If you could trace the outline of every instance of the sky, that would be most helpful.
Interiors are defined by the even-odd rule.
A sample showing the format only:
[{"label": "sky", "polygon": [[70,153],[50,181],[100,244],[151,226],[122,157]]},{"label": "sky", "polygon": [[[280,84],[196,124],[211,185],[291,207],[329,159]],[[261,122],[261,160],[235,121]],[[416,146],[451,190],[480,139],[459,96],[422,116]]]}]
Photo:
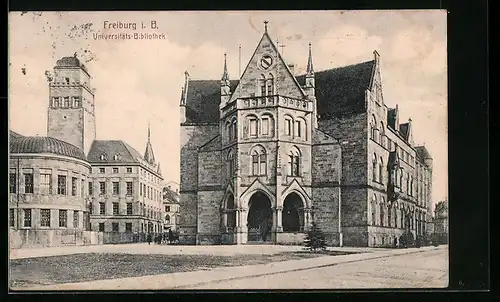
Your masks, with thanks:
[{"label": "sky", "polygon": [[[448,198],[447,84],[446,11],[440,10],[416,11],[316,11],[148,12],[13,12],[9,14],[9,111],[10,129],[25,135],[46,135],[48,96],[48,86],[45,70],[51,71],[57,60],[63,57],[76,55],[87,67],[93,78],[92,85],[95,89],[97,139],[122,139],[143,154],[147,140],[147,126],[151,123],[151,139],[156,159],[160,162],[165,180],[179,182],[180,134],[179,100],[184,80],[184,71],[188,71],[192,79],[221,79],[225,54],[231,79],[238,79],[255,49],[264,31],[264,21],[268,20],[268,32],[272,39],[285,47],[280,48],[286,61],[295,64],[295,73],[303,73],[307,65],[308,43],[312,44],[313,62],[316,71],[372,60],[374,49],[380,53],[382,84],[385,103],[390,107],[399,106],[401,124],[411,118],[415,143],[426,146],[433,158],[433,202]],[[149,40],[98,40],[94,35],[103,33],[112,34],[156,33],[165,35],[165,39]],[[105,29],[105,21],[137,24],[135,29]],[[239,49],[241,45],[241,67],[239,63]],[[154,30],[150,25],[153,20],[157,26]],[[149,28],[142,29],[142,23]]]}]

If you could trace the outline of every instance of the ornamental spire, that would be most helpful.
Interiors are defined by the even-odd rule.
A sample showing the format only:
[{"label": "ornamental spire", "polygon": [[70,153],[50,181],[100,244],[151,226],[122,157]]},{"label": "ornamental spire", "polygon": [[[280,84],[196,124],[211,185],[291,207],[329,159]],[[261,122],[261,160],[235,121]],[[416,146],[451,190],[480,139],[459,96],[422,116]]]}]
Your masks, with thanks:
[{"label": "ornamental spire", "polygon": [[227,56],[225,52],[224,57],[224,69],[222,77],[222,79],[220,80],[225,81],[229,81],[229,77],[227,69],[227,60],[226,58]]},{"label": "ornamental spire", "polygon": [[310,44],[309,42],[309,52],[307,68],[307,75],[313,75],[314,73],[312,58],[311,42]]}]

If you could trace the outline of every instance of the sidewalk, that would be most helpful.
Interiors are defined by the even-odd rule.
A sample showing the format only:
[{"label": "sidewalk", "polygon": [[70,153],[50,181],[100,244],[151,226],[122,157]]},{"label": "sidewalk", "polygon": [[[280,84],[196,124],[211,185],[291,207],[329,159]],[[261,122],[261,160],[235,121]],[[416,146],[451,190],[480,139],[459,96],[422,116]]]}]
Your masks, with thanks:
[{"label": "sidewalk", "polygon": [[[138,243],[134,244],[98,245],[37,248],[10,249],[9,259],[18,259],[66,255],[88,253],[114,253],[137,254],[164,254],[168,255],[179,254],[202,255],[211,255],[230,256],[240,254],[275,254],[285,252],[291,252],[304,250],[304,246],[270,245],[225,245],[209,246],[191,245],[187,246],[177,245],[159,245],[143,243]],[[393,249],[371,248],[330,247],[329,250],[349,252],[372,252],[387,251]]]},{"label": "sidewalk", "polygon": [[197,285],[201,285],[214,282],[226,281],[236,279],[261,276],[331,266],[342,263],[346,263],[365,260],[382,258],[399,255],[408,254],[440,249],[446,249],[447,245],[438,247],[430,247],[375,251],[371,253],[354,254],[339,256],[326,256],[308,259],[284,261],[258,265],[219,268],[189,272],[116,279],[102,280],[87,282],[72,283],[24,288],[19,290],[120,290],[152,290],[183,289]]}]

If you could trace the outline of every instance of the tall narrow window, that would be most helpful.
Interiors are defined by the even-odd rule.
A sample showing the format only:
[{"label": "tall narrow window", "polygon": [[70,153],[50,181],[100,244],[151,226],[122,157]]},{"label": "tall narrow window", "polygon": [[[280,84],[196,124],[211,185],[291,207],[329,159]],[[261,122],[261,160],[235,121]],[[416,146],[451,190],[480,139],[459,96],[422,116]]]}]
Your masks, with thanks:
[{"label": "tall narrow window", "polygon": [[252,175],[259,175],[259,156],[257,152],[255,151],[253,155],[252,153]]},{"label": "tall narrow window", "polygon": [[384,163],[382,157],[380,157],[379,166],[379,181],[380,183],[384,183],[384,174],[383,176],[384,170]]},{"label": "tall narrow window", "polygon": [[392,227],[392,208],[389,204],[388,211],[388,226],[391,227]]},{"label": "tall narrow window", "polygon": [[53,194],[52,193],[51,169],[40,169],[40,180],[39,184],[40,190],[40,194],[45,195]]},{"label": "tall narrow window", "polygon": [[125,231],[128,232],[132,232],[132,223],[125,223]]},{"label": "tall narrow window", "polygon": [[371,220],[372,225],[376,225],[377,224],[376,219],[376,210],[377,202],[376,195],[373,195],[372,201],[371,212],[372,212],[371,215],[372,219]]},{"label": "tall narrow window", "polygon": [[67,227],[67,210],[59,210],[59,227]]},{"label": "tall narrow window", "polygon": [[302,137],[302,127],[301,129],[302,124],[301,121],[297,120],[295,123],[296,131],[296,136],[298,137]]},{"label": "tall narrow window", "polygon": [[127,215],[133,215],[133,204],[131,203],[127,203]]},{"label": "tall narrow window", "polygon": [[385,216],[384,209],[384,205],[381,201],[380,206],[380,226],[384,226],[384,214]]},{"label": "tall narrow window", "polygon": [[114,232],[118,232],[119,230],[119,224],[115,222],[113,222],[112,225],[112,231]]},{"label": "tall narrow window", "polygon": [[76,196],[77,194],[77,179],[76,177],[72,177],[72,196]]},{"label": "tall narrow window", "polygon": [[58,97],[54,97],[53,100],[53,107],[56,108],[60,107],[60,98]]},{"label": "tall narrow window", "polygon": [[66,195],[67,184],[66,183],[66,176],[62,175],[58,175],[58,194],[61,195]]},{"label": "tall narrow window", "polygon": [[399,178],[399,183],[401,191],[403,191],[403,178],[404,174],[403,176],[404,172],[402,168],[399,174],[400,180]]},{"label": "tall narrow window", "polygon": [[378,134],[377,123],[375,116],[376,115],[372,115],[371,124],[371,136],[372,140],[377,141],[378,143],[378,139],[377,134]]},{"label": "tall narrow window", "polygon": [[41,227],[50,227],[51,214],[50,209],[41,209],[40,212],[41,218],[40,223]]},{"label": "tall narrow window", "polygon": [[120,193],[120,191],[119,182],[114,182],[112,183],[113,191],[113,195],[119,195]]},{"label": "tall narrow window", "polygon": [[24,226],[25,227],[31,227],[32,223],[32,216],[31,218],[32,210],[30,209],[25,209],[23,210],[24,216],[24,220],[23,218]]},{"label": "tall narrow window", "polygon": [[77,108],[81,106],[81,102],[79,97],[73,97],[73,107],[77,107]]},{"label": "tall narrow window", "polygon": [[84,197],[85,195],[85,181],[83,178],[81,181],[81,197]]},{"label": "tall narrow window", "polygon": [[301,159],[300,156],[300,152],[294,146],[294,149],[290,152],[288,156],[289,158],[289,163],[288,161],[289,167],[289,175],[292,176],[299,176],[300,174],[300,163]]},{"label": "tall narrow window", "polygon": [[410,177],[409,173],[407,173],[406,178],[406,190],[409,195],[411,195],[410,182]]},{"label": "tall narrow window", "polygon": [[99,182],[99,194],[101,195],[105,195],[106,193],[106,183],[104,182]]},{"label": "tall narrow window", "polygon": [[133,192],[133,182],[126,182],[126,192],[127,196],[132,196]]},{"label": "tall narrow window", "polygon": [[93,196],[93,183],[94,182],[90,181],[88,183],[88,190],[89,196]]},{"label": "tall narrow window", "polygon": [[375,182],[377,182],[378,167],[377,162],[377,158],[376,154],[373,154],[372,163],[372,180]]},{"label": "tall narrow window", "polygon": [[260,94],[261,96],[265,96],[266,94],[266,81],[264,76],[262,75],[260,82]]},{"label": "tall narrow window", "polygon": [[270,96],[274,94],[274,81],[272,75],[270,75],[270,78],[266,80],[267,88],[267,96]]},{"label": "tall narrow window", "polygon": [[75,210],[73,213],[73,226],[74,228],[78,228],[79,226],[79,211]]},{"label": "tall narrow window", "polygon": [[15,225],[15,209],[9,209],[9,223],[10,227],[14,227]]},{"label": "tall narrow window", "polygon": [[69,98],[70,97],[64,97],[64,107],[66,108],[70,107]]},{"label": "tall narrow window", "polygon": [[237,123],[235,118],[232,123],[233,132],[232,130],[233,135],[232,139],[235,140],[237,139]]},{"label": "tall narrow window", "polygon": [[263,118],[262,119],[262,135],[269,135],[269,118],[265,117]]},{"label": "tall narrow window", "polygon": [[104,202],[100,202],[99,205],[99,211],[100,215],[105,215],[106,213],[105,204]]},{"label": "tall narrow window", "polygon": [[33,174],[31,173],[26,173],[24,174],[25,186],[25,193],[33,193]]},{"label": "tall narrow window", "polygon": [[289,137],[292,133],[292,122],[289,118],[285,119],[285,135],[289,135]]},{"label": "tall narrow window", "polygon": [[16,172],[10,172],[9,177],[9,188],[10,193],[16,193],[17,191],[17,181]]},{"label": "tall narrow window", "polygon": [[257,119],[253,118],[251,119],[250,120],[250,135],[253,136],[257,136]]},{"label": "tall narrow window", "polygon": [[259,155],[260,165],[260,175],[266,175],[267,173],[267,157],[265,153],[263,153]]},{"label": "tall narrow window", "polygon": [[112,207],[113,205],[113,215],[119,215],[119,203],[117,202],[113,202]]}]

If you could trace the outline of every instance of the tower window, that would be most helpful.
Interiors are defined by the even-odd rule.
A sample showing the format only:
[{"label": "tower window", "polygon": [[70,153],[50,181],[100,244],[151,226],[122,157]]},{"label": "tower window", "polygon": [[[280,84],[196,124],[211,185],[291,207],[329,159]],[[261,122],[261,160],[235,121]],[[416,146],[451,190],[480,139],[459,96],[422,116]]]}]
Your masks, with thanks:
[{"label": "tower window", "polygon": [[285,119],[285,135],[291,135],[292,131],[292,121],[289,119]]},{"label": "tower window", "polygon": [[289,175],[292,176],[299,176],[300,174],[300,154],[297,148],[296,150],[291,151],[289,155]]},{"label": "tower window", "polygon": [[269,118],[263,118],[262,121],[262,134],[265,135],[269,135]]},{"label": "tower window", "polygon": [[64,107],[67,108],[70,106],[69,101],[69,97],[64,97]]},{"label": "tower window", "polygon": [[73,107],[81,107],[81,101],[79,97],[73,97]]},{"label": "tower window", "polygon": [[60,98],[58,97],[54,97],[53,100],[53,104],[51,105],[55,108],[58,108],[60,105]]},{"label": "tower window", "polygon": [[70,78],[66,77],[65,80],[67,85],[68,84],[70,83]]},{"label": "tower window", "polygon": [[297,137],[301,137],[301,133],[302,135],[301,130],[302,130],[301,127],[301,123],[300,121],[296,121],[296,125],[295,125],[296,127]]},{"label": "tower window", "polygon": [[250,135],[253,136],[257,136],[257,119],[251,119],[250,122]]}]

